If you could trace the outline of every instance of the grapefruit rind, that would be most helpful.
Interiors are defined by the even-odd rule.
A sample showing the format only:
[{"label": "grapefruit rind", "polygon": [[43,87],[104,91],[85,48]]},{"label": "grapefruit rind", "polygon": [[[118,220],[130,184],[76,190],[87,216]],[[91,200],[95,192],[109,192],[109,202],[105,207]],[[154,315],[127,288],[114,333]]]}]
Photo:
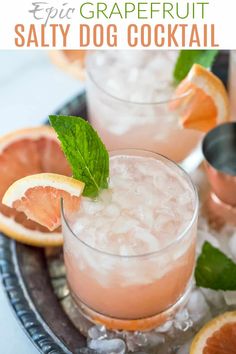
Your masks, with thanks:
[{"label": "grapefruit rind", "polygon": [[[50,232],[45,229],[43,231],[40,226],[33,229],[27,227],[18,222],[13,216],[6,215],[0,212],[0,231],[10,237],[20,242],[34,246],[42,247],[47,246],[58,246],[62,245],[63,241],[62,234],[57,230]],[[55,132],[52,127],[48,126],[38,126],[34,127],[19,129],[13,132],[6,134],[0,138],[0,157],[6,149],[11,148],[11,145],[22,141],[23,140],[36,141],[42,138],[48,139],[50,141],[54,141],[60,148],[60,143]],[[67,169],[66,174],[69,172]],[[47,160],[49,157],[47,155]],[[29,163],[30,166],[30,160]],[[64,163],[63,166],[64,169]]]},{"label": "grapefruit rind", "polygon": [[60,201],[63,196],[65,204],[70,212],[74,212],[78,210],[80,203],[80,197],[84,188],[84,183],[70,177],[65,176],[52,173],[41,173],[28,176],[18,180],[11,185],[5,193],[2,199],[2,203],[7,206],[25,214],[27,218],[45,227],[52,232],[56,230],[61,226],[60,207]]},{"label": "grapefruit rind", "polygon": [[228,121],[230,117],[229,102],[228,96],[225,87],[219,78],[205,68],[198,64],[194,64],[188,75],[178,86],[175,92],[174,100],[171,102],[170,107],[172,110],[176,111],[180,118],[179,119],[180,125],[185,128],[197,130],[204,132],[206,132],[213,128],[218,124]]},{"label": "grapefruit rind", "polygon": [[207,341],[213,334],[225,325],[227,324],[234,323],[236,324],[236,311],[231,311],[233,312],[227,312],[213,319],[204,326],[202,328],[197,334],[194,338],[190,348],[190,354],[202,354]]},{"label": "grapefruit rind", "polygon": [[7,217],[0,213],[0,231],[5,234],[8,235],[15,240],[31,246],[42,247],[52,247],[61,246],[63,242],[63,237],[61,232],[40,232],[42,231],[28,229],[19,223],[15,222],[14,219]]},{"label": "grapefruit rind", "polygon": [[35,127],[23,129],[18,130],[7,134],[1,137],[0,138],[0,153],[2,153],[4,149],[11,145],[11,144],[24,139],[36,140],[42,137],[48,138],[55,141],[59,144],[59,142],[56,134],[52,127],[48,126],[42,126],[38,127]]},{"label": "grapefruit rind", "polygon": [[15,201],[24,197],[25,193],[28,189],[32,189],[38,187],[51,187],[60,190],[64,190],[73,196],[80,197],[83,191],[84,187],[84,183],[73,178],[52,173],[39,173],[41,174],[36,174],[24,177],[18,180],[11,185],[5,193],[2,199],[3,204],[9,207],[13,207],[13,204]]},{"label": "grapefruit rind", "polygon": [[209,96],[214,100],[214,104],[216,105],[218,114],[216,119],[218,124],[227,121],[229,118],[229,101],[227,93],[225,88],[221,80],[211,72],[206,69],[198,64],[194,64],[187,77],[187,81],[191,82],[198,88],[202,90]]}]

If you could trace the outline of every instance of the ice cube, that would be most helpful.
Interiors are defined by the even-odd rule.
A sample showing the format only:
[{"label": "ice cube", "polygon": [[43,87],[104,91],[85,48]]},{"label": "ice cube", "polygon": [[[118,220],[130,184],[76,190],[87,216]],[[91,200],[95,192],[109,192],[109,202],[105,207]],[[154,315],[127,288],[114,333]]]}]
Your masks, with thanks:
[{"label": "ice cube", "polygon": [[88,338],[96,340],[99,340],[107,338],[107,334],[105,326],[93,326],[89,328],[88,333]]},{"label": "ice cube", "polygon": [[93,222],[90,221],[91,224],[90,228],[93,229],[95,228],[96,231],[99,229],[103,230],[103,233],[105,233],[105,228],[107,228],[106,231],[109,229],[110,222],[110,218],[105,216],[104,217],[104,213],[100,213],[98,217],[93,218]]},{"label": "ice cube", "polygon": [[113,232],[116,234],[122,234],[127,233],[132,231],[132,229],[138,226],[138,221],[131,217],[127,215],[120,215],[115,221],[113,224],[112,229],[113,227]]},{"label": "ice cube", "polygon": [[[154,72],[158,70],[156,69],[161,67],[165,68],[167,64],[166,56],[162,56],[161,53],[158,57],[154,55],[152,58],[150,58],[147,64],[147,70],[154,71]],[[166,74],[166,70],[162,70],[162,73],[161,71],[159,72],[158,81],[155,77],[155,81],[157,81],[161,84],[160,79],[160,77],[162,74],[163,71],[165,75]],[[163,81],[163,85],[165,85],[161,88],[165,88],[166,86],[166,82],[164,83]],[[150,76],[150,80],[152,79]],[[165,81],[167,81],[166,79]],[[168,73],[168,70],[167,71]]]},{"label": "ice cube", "polygon": [[134,225],[129,231],[129,233],[121,234],[117,234],[113,237],[115,237],[114,243],[115,242],[117,246],[120,250],[120,254],[124,256],[141,254],[151,252],[159,249],[159,243],[155,236],[150,233],[149,231],[144,228],[139,227]]},{"label": "ice cube", "polygon": [[97,66],[102,66],[106,64],[106,58],[107,60],[106,51],[100,51],[100,52],[98,51],[92,58],[94,61],[94,65]]},{"label": "ice cube", "polygon": [[125,354],[126,350],[126,346],[123,340],[119,339],[110,339],[98,340],[92,339],[94,340],[89,341],[88,345],[90,349],[96,350],[98,354]]},{"label": "ice cube", "polygon": [[137,83],[137,80],[139,76],[139,71],[137,67],[134,67],[133,69],[132,67],[127,78],[127,80],[129,83],[133,83],[133,82]]},{"label": "ice cube", "polygon": [[135,227],[133,230],[133,237],[136,241],[138,243],[136,244],[141,246],[143,251],[146,252],[159,250],[160,244],[155,236],[145,228],[139,227]]},{"label": "ice cube", "polygon": [[137,332],[125,332],[125,338],[127,346],[129,351],[133,352],[140,349],[141,348],[145,347],[147,343],[147,339],[146,334],[145,332],[141,332],[135,331]]},{"label": "ice cube", "polygon": [[187,204],[192,204],[192,195],[190,190],[186,190],[186,191],[182,193],[179,197],[179,203],[181,206],[185,206]]},{"label": "ice cube", "polygon": [[[90,57],[92,70],[96,76],[96,81],[112,94],[127,100],[131,100],[131,97],[134,92],[140,96],[140,102],[150,102],[150,95],[156,101],[161,99],[162,97],[169,98],[173,90],[171,85],[172,79],[171,75],[174,64],[173,57],[168,53],[141,51],[123,51],[105,51],[99,52]],[[137,85],[137,78],[143,84],[141,85]],[[165,63],[165,70],[163,70],[163,63]],[[131,113],[134,108],[133,106],[130,109]],[[161,94],[160,98],[157,93]],[[157,76],[159,80],[155,80]]]},{"label": "ice cube", "polygon": [[87,213],[85,214],[90,214],[92,215],[98,212],[103,209],[103,205],[100,203],[99,203],[96,201],[89,198],[83,198],[81,204],[81,211],[85,211]]},{"label": "ice cube", "polygon": [[228,306],[235,305],[236,305],[236,291],[226,291],[222,294],[224,294],[224,298]]},{"label": "ice cube", "polygon": [[146,206],[148,205],[138,205],[136,209],[137,210],[134,210],[133,214],[137,219],[141,221],[141,223],[147,227],[149,229],[151,229],[153,225],[154,221],[154,212],[152,208],[148,207]]},{"label": "ice cube", "polygon": [[172,327],[173,326],[173,322],[174,321],[170,320],[164,323],[164,324],[160,326],[155,330],[156,332],[165,333],[169,331]]},{"label": "ice cube", "polygon": [[[112,184],[110,184],[113,189],[113,201],[117,203],[118,205],[124,206],[124,203],[123,205],[120,203],[120,199],[122,201],[129,198],[130,194],[130,191],[128,185],[132,183],[131,182],[128,175],[125,177],[117,175],[115,178],[112,178],[111,183]],[[122,196],[120,195],[123,194]]]},{"label": "ice cube", "polygon": [[188,310],[187,309],[183,309],[183,310],[177,313],[174,320],[174,327],[184,332],[186,332],[191,326],[192,328],[193,323],[192,319],[189,316]]},{"label": "ice cube", "polygon": [[104,214],[109,217],[115,219],[113,218],[117,218],[120,214],[120,208],[116,205],[118,204],[112,203],[108,205],[104,210]]},{"label": "ice cube", "polygon": [[225,303],[224,296],[222,291],[218,291],[210,289],[201,288],[201,291],[209,304],[210,304],[212,309],[216,308],[219,312],[220,308],[221,310],[225,308]]},{"label": "ice cube", "polygon": [[210,319],[211,318],[211,314],[209,306],[206,301],[203,295],[199,289],[195,289],[195,290],[191,292],[189,300],[187,306],[187,308],[194,325],[199,324],[199,325],[203,324],[203,322]]},{"label": "ice cube", "polygon": [[120,86],[118,82],[116,82],[118,81],[113,79],[115,78],[109,78],[106,83],[107,89],[113,93],[114,96],[114,93],[119,93],[120,91]]},{"label": "ice cube", "polygon": [[83,230],[89,225],[90,221],[88,217],[84,216],[79,216],[77,220],[76,221],[73,226],[73,230],[75,233],[76,234],[81,234],[79,233]]},{"label": "ice cube", "polygon": [[158,333],[154,331],[150,331],[152,332],[147,332],[146,335],[148,346],[153,347],[157,347],[164,343],[165,343],[165,338],[164,334]]},{"label": "ice cube", "polygon": [[121,210],[125,210],[123,209],[130,211],[135,210],[139,200],[135,194],[131,191],[129,190],[127,185],[117,193],[114,194],[114,198],[113,199]]},{"label": "ice cube", "polygon": [[[153,201],[155,201],[155,190],[153,187],[153,186],[146,184],[148,183],[139,182],[135,184],[135,186],[134,190],[137,195],[141,197],[141,199],[142,203],[145,199],[145,203],[143,204],[148,205],[146,204],[152,205]],[[150,182],[150,179],[149,180]]]},{"label": "ice cube", "polygon": [[161,334],[154,331],[150,331],[152,332],[125,332],[125,338],[127,345],[129,351],[137,353],[136,352],[136,351],[141,350],[145,350],[145,353],[149,353],[148,348],[156,348],[163,344],[165,341],[165,336]]},{"label": "ice cube", "polygon": [[104,208],[104,204],[107,205],[109,205],[111,203],[112,199],[112,194],[113,194],[111,189],[105,189],[100,193],[99,197],[99,201],[101,201],[101,203],[99,203],[102,207],[103,208]]},{"label": "ice cube", "polygon": [[173,210],[166,208],[161,208],[156,214],[156,218],[154,222],[154,227],[155,233],[156,233],[161,236],[162,235],[170,235],[175,235],[176,231],[177,226],[178,228],[177,219],[173,211]]}]

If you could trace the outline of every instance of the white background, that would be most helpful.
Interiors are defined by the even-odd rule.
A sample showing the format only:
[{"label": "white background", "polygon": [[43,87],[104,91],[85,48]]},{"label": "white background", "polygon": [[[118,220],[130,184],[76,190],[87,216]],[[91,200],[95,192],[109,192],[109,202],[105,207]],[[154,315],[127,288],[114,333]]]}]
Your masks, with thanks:
[{"label": "white background", "polygon": [[[82,84],[66,75],[52,65],[49,60],[46,52],[34,51],[0,51],[0,135],[17,128],[37,125],[44,121],[47,116],[79,92],[82,88]],[[38,351],[26,336],[16,319],[14,314],[8,303],[7,299],[0,280],[0,354],[36,354]]]},{"label": "white background", "polygon": [[[172,24],[177,23],[197,23],[201,27],[203,23],[211,24],[215,24],[216,30],[217,41],[220,45],[220,49],[236,49],[236,39],[235,41],[236,25],[235,17],[236,9],[236,4],[235,0],[229,0],[225,1],[219,0],[208,0],[209,3],[204,20],[199,17],[196,19],[176,20],[168,19],[164,21]],[[28,11],[32,6],[33,0],[22,0],[18,1],[14,0],[7,0],[9,1],[0,0],[1,7],[0,16],[0,49],[11,49],[15,48],[14,37],[14,28],[17,23],[22,23],[26,25],[38,22],[38,25],[45,22],[35,21],[32,16]],[[84,1],[68,0],[69,6],[77,8],[77,12],[70,22],[72,25],[69,38],[69,42],[66,48],[73,49],[78,49],[78,41],[79,33],[78,26],[80,22],[87,23],[91,26],[96,23],[101,22],[104,24],[113,23],[117,24],[119,32],[119,48],[124,49],[128,47],[125,39],[126,37],[126,27],[128,23],[135,23],[139,25],[143,22],[146,23],[151,23],[151,20],[137,20],[135,15],[126,21],[119,19],[119,17],[108,20],[83,20],[77,15],[78,11],[78,5]],[[63,0],[47,0],[49,7],[54,6],[61,8],[61,5],[66,2]],[[62,48],[61,36],[58,33],[58,39],[57,48]],[[173,3],[179,2],[180,5],[186,4],[187,0],[172,0]],[[110,8],[115,1],[107,0],[101,0],[101,2],[106,2]],[[152,24],[159,23],[163,20],[158,16],[157,20],[152,20]],[[56,18],[51,23],[66,23]],[[115,0],[120,4],[124,3],[124,0]],[[146,2],[159,2],[155,0],[146,0]],[[197,2],[197,0],[188,0],[189,3]],[[92,49],[94,45],[89,45],[91,46],[85,49]],[[93,3],[99,2],[98,0],[94,0]],[[137,0],[132,1],[137,4]],[[167,45],[162,48],[168,48]]]}]

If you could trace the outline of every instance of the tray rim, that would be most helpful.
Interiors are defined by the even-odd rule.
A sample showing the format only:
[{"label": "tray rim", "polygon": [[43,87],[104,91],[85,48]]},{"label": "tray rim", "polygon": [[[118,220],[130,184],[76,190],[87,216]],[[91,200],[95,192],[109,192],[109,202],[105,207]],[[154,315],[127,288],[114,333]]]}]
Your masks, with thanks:
[{"label": "tray rim", "polygon": [[[0,232],[0,280],[12,311],[21,327],[34,346],[43,354],[73,354],[58,337],[54,333],[40,314],[28,291],[25,286],[23,277],[18,262],[17,247],[17,242],[14,240],[7,237],[4,233]],[[86,117],[85,91],[83,90],[57,109],[54,114],[59,114],[70,115],[78,107]],[[48,124],[48,119],[47,117],[42,124]],[[54,301],[57,301],[56,296]]]},{"label": "tray rim", "polygon": [[10,239],[2,233],[0,233],[0,268],[1,280],[5,294],[8,300],[9,304],[26,335],[40,352],[44,354],[72,354],[52,331],[41,317],[34,304],[24,284],[17,260],[16,241]]}]

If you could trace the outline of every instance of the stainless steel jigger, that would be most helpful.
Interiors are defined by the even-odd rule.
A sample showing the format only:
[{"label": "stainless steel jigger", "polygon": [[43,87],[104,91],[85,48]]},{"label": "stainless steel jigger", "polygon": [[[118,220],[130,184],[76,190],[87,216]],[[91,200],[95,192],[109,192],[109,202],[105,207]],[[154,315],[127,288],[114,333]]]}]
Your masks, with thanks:
[{"label": "stainless steel jigger", "polygon": [[218,126],[209,132],[205,137],[203,141],[203,152],[205,159],[206,170],[209,182],[211,186],[211,197],[215,204],[218,205],[221,216],[226,218],[226,221],[236,223],[236,122],[228,122]]}]

